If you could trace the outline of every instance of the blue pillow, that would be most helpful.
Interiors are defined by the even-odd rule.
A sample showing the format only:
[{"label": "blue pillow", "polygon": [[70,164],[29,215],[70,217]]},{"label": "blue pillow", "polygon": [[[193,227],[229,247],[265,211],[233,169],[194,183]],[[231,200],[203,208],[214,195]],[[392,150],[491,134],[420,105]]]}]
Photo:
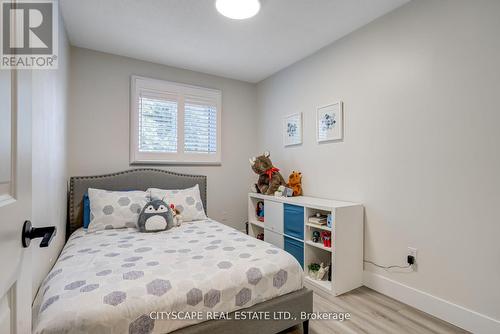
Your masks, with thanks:
[{"label": "blue pillow", "polygon": [[90,221],[90,200],[87,192],[86,192],[83,197],[83,226],[86,230],[88,228]]}]

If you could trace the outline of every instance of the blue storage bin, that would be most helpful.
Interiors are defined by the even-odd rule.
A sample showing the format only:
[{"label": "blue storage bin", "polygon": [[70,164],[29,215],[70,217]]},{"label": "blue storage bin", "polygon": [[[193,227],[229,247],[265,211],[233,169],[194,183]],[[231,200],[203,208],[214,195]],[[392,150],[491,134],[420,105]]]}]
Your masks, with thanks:
[{"label": "blue storage bin", "polygon": [[284,204],[284,234],[303,240],[304,238],[304,208],[301,206],[286,204]]},{"label": "blue storage bin", "polygon": [[302,267],[303,269],[304,267],[304,245],[303,243],[299,241],[285,236],[284,239],[284,247],[285,251],[286,251],[295,257]]}]

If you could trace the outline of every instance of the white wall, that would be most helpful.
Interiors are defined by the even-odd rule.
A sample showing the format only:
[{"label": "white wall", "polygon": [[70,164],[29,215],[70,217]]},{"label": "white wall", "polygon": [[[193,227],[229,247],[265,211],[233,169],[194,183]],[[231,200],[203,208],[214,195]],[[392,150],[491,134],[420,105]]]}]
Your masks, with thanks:
[{"label": "white wall", "polygon": [[32,127],[33,131],[32,138],[32,222],[34,226],[56,225],[57,229],[57,234],[48,248],[39,248],[40,238],[33,242],[31,246],[33,257],[32,263],[33,281],[33,296],[56,260],[65,242],[66,211],[67,147],[67,137],[66,126],[69,65],[69,45],[66,35],[62,18],[59,16],[59,41],[58,70],[33,70]]},{"label": "white wall", "polygon": [[130,75],[138,75],[218,89],[222,90],[222,166],[182,166],[152,167],[187,173],[208,175],[208,215],[213,218],[239,229],[243,229],[247,214],[246,196],[250,184],[255,181],[248,163],[249,155],[255,155],[257,146],[255,138],[256,128],[256,89],[255,85],[205,74],[93,51],[71,47],[70,113],[68,126],[69,136],[69,176],[100,174],[125,170],[132,168],[129,164],[129,121]]},{"label": "white wall", "polygon": [[[260,150],[268,149],[275,164],[287,173],[293,169],[302,171],[305,195],[363,202],[366,210],[365,231],[365,258],[384,264],[404,264],[408,245],[418,248],[418,271],[414,273],[390,273],[366,264],[365,269],[496,319],[500,319],[500,242],[500,228],[498,210],[500,199],[499,109],[500,81],[500,1],[440,1],[421,0],[414,1],[379,19],[315,54],[278,73],[258,84]],[[315,107],[343,99],[345,108],[345,138],[343,142],[318,145],[315,141]],[[282,116],[296,112],[304,112],[304,144],[298,147],[282,148]]]}]

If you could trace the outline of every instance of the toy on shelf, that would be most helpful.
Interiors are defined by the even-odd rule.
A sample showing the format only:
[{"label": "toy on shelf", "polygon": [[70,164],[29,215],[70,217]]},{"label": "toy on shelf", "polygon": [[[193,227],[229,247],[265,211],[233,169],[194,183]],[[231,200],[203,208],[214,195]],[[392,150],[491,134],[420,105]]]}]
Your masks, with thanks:
[{"label": "toy on shelf", "polygon": [[323,280],[323,279],[328,272],[329,270],[329,266],[326,266],[326,268],[322,262],[320,265],[320,269],[318,270],[317,277],[318,280]]},{"label": "toy on shelf", "polygon": [[303,194],[301,182],[302,180],[302,176],[301,172],[298,172],[294,171],[290,174],[289,178],[289,182],[288,180],[287,186],[293,190],[293,196],[300,196]]},{"label": "toy on shelf", "polygon": [[332,228],[333,222],[333,216],[332,214],[328,214],[327,217],[327,226],[328,228]]},{"label": "toy on shelf", "polygon": [[293,196],[293,190],[290,188],[284,187],[286,186],[280,185],[282,186],[279,186],[277,191],[274,194],[274,196],[279,197],[289,197]]},{"label": "toy on shelf", "polygon": [[264,240],[264,233],[260,233],[257,235],[257,239],[262,240]]},{"label": "toy on shelf", "polygon": [[264,202],[262,201],[258,201],[256,207],[256,212],[257,220],[261,222],[264,222]]},{"label": "toy on shelf", "polygon": [[256,191],[265,195],[273,195],[278,189],[280,185],[286,185],[285,181],[280,173],[278,168],[274,167],[270,159],[270,153],[266,151],[263,155],[256,157],[250,159],[250,163],[253,171],[259,176],[256,186]]},{"label": "toy on shelf", "polygon": [[308,270],[309,270],[308,274],[312,279],[317,280],[322,280],[329,271],[330,266],[325,266],[324,263],[319,264],[317,263],[312,263],[308,265]]},{"label": "toy on shelf", "polygon": [[312,241],[316,243],[320,242],[321,240],[320,232],[315,230],[315,231],[312,232]]},{"label": "toy on shelf", "polygon": [[324,247],[331,247],[331,232],[327,231],[322,231],[321,234],[321,238],[323,242]]}]

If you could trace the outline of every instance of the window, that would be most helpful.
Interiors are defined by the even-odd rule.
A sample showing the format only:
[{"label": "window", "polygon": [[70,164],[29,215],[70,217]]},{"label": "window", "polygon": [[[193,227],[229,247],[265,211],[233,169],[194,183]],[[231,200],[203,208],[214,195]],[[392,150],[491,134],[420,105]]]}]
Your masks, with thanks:
[{"label": "window", "polygon": [[132,76],[131,83],[131,98],[130,159],[131,163],[176,164],[219,164],[221,160],[221,92],[217,90],[136,76]]}]

